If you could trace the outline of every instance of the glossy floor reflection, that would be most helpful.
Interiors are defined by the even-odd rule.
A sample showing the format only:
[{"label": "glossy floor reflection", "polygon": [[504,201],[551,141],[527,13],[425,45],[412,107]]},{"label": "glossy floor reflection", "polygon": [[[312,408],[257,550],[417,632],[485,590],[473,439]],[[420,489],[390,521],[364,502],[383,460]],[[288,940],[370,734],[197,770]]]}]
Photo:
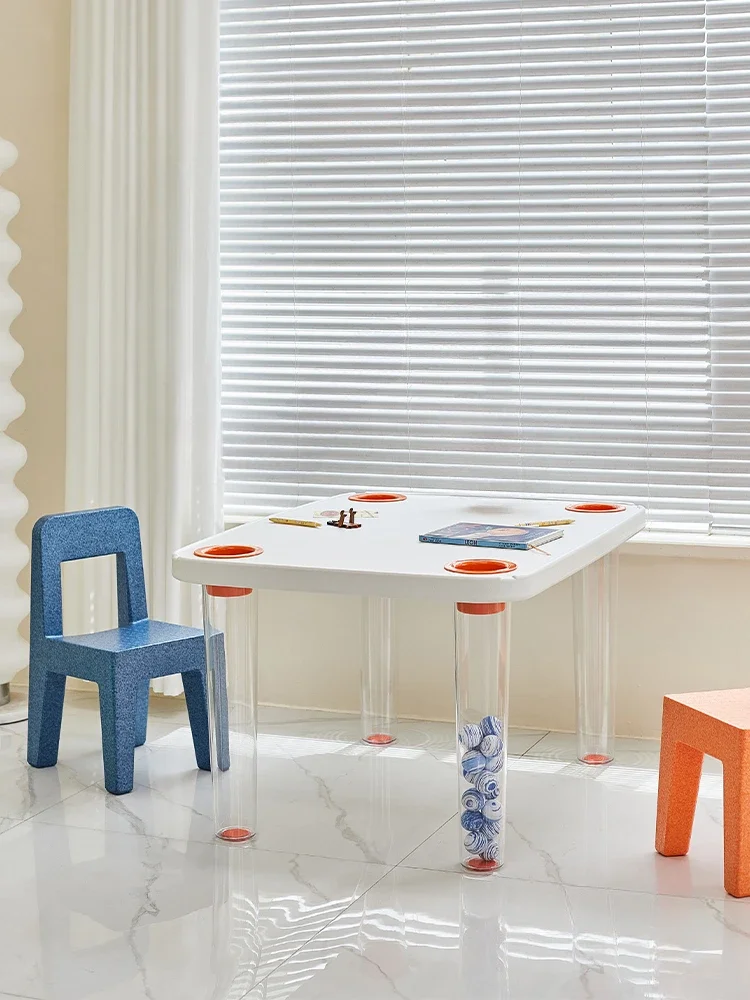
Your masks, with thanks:
[{"label": "glossy floor reflection", "polygon": [[148,744],[137,752],[136,786],[129,796],[111,797],[103,790],[96,702],[89,696],[73,693],[66,705],[59,766],[35,772],[24,764],[25,724],[0,728],[0,998],[129,1000],[513,1000],[641,998],[651,1000],[731,1000],[746,996],[750,979],[750,902],[727,899],[722,890],[721,770],[714,762],[705,769],[691,855],[684,859],[661,859],[652,852],[658,749],[652,741],[623,741],[615,765],[591,769],[576,764],[571,737],[527,731],[512,732],[509,771],[510,820],[506,866],[493,878],[466,877],[455,868],[455,768],[450,727],[432,723],[404,723],[399,744],[378,750],[357,743],[357,720],[315,712],[263,709],[260,746],[260,834],[250,848],[214,844],[210,819],[210,777],[196,770],[181,703],[159,699],[152,707]]}]

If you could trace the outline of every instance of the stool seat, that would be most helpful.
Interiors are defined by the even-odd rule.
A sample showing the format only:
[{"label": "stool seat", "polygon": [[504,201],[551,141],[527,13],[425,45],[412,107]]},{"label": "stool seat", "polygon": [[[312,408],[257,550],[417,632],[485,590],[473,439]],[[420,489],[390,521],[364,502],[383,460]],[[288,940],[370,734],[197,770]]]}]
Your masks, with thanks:
[{"label": "stool seat", "polygon": [[745,688],[675,694],[666,697],[671,701],[681,705],[712,720],[741,731],[750,731],[750,688]]},{"label": "stool seat", "polygon": [[750,689],[722,690],[671,695],[664,697],[656,833],[656,850],[664,856],[682,856],[688,853],[696,807],[704,753],[723,762],[724,819],[724,886],[729,894],[739,897],[750,896]]}]

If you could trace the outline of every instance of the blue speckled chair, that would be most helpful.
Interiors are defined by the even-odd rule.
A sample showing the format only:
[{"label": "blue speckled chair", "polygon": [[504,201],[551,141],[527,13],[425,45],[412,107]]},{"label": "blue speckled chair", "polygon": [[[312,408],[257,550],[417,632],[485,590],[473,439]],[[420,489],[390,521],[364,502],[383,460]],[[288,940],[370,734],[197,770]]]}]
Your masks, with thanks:
[{"label": "blue speckled chair", "polygon": [[[32,535],[28,763],[39,768],[54,766],[57,762],[66,677],[72,676],[98,683],[99,691],[105,785],[110,794],[123,794],[133,790],[134,748],[145,743],[150,679],[177,673],[182,674],[197,763],[202,770],[210,770],[204,636],[198,629],[148,619],[138,516],[129,508],[115,507],[46,516],[36,522]],[[116,554],[118,628],[85,635],[63,636],[61,562]]]}]

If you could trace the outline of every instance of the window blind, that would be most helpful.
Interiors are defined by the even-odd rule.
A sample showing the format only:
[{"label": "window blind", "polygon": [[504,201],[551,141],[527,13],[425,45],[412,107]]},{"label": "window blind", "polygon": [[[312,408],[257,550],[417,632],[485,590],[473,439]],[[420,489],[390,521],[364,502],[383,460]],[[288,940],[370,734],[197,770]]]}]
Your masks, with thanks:
[{"label": "window blind", "polygon": [[221,66],[221,245],[224,462],[228,516],[257,514],[356,487],[626,499],[648,504],[651,526],[707,533],[750,530],[750,202],[750,3],[737,0],[627,0],[565,3],[561,0],[299,0],[290,2],[223,0]]}]

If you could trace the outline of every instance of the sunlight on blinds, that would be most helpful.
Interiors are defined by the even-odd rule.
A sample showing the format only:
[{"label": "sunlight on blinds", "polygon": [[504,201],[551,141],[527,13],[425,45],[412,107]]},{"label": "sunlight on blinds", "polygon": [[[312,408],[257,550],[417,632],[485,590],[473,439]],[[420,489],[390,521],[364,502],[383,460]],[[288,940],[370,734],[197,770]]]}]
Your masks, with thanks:
[{"label": "sunlight on blinds", "polygon": [[223,338],[223,431],[227,515],[262,513],[351,488],[512,492],[531,496],[610,497],[647,503],[652,526],[707,533],[750,529],[750,340],[750,212],[750,4],[736,0],[657,0],[574,3],[546,0],[352,0],[255,4],[222,0],[221,167]]}]

